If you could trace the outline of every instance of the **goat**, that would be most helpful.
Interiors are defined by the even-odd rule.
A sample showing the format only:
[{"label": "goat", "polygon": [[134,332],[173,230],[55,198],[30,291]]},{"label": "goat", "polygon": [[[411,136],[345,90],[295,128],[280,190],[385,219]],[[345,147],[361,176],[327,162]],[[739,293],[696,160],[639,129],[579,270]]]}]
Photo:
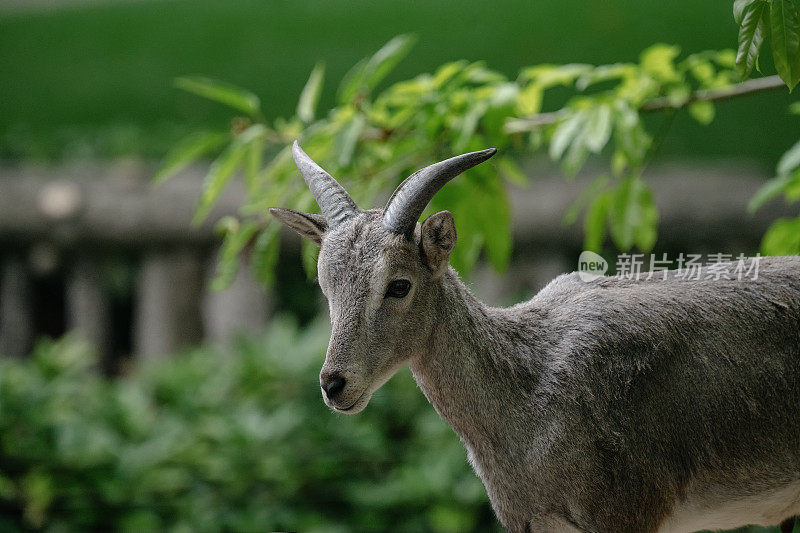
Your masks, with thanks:
[{"label": "goat", "polygon": [[435,212],[419,225],[418,219],[435,193],[458,174],[490,158],[497,150],[490,149],[457,156],[416,171],[397,188],[383,210],[360,210],[342,186],[294,143],[294,160],[321,209],[321,216],[273,207],[270,214],[319,246],[318,283],[329,304],[332,332],[320,378],[324,403],[339,413],[356,413],[365,408],[372,394],[404,364],[408,364],[423,394],[463,440],[470,463],[483,482],[497,517],[509,531],[594,531],[669,532],[731,528],[747,524],[777,524],[800,511],[800,257],[761,258],[757,280],[683,279],[671,271],[663,279],[635,280],[601,277],[583,282],[576,273],[560,275],[529,301],[507,308],[491,308],[475,299],[448,262],[457,240],[453,217],[448,211]]}]

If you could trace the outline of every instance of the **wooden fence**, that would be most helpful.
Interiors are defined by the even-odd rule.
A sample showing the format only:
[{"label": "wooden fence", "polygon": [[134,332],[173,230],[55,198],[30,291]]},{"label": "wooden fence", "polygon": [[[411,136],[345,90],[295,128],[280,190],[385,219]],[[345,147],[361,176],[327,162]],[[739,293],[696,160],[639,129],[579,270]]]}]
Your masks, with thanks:
[{"label": "wooden fence", "polygon": [[[44,334],[57,336],[70,330],[86,338],[112,359],[127,354],[150,357],[171,353],[205,339],[224,342],[239,332],[258,330],[269,317],[270,299],[244,268],[230,289],[215,293],[208,289],[219,241],[212,228],[221,215],[235,214],[243,193],[235,184],[226,191],[205,224],[195,228],[190,222],[202,183],[202,171],[188,171],[156,187],[150,183],[152,168],[132,160],[115,164],[47,169],[33,167],[0,169],[0,354],[21,355],[29,352],[35,339]],[[746,213],[746,203],[766,176],[740,165],[663,167],[647,173],[661,212],[659,247],[690,252],[754,252],[769,222],[787,210],[777,201],[750,217]],[[531,167],[532,183],[528,188],[512,190],[515,250],[509,272],[499,276],[482,266],[473,283],[481,296],[492,302],[506,302],[532,293],[560,272],[573,271],[582,242],[581,225],[564,226],[562,217],[585,183],[579,180],[569,184],[549,170]],[[297,244],[293,236],[285,241]],[[297,254],[296,245],[288,251]]]},{"label": "wooden fence", "polygon": [[214,269],[218,239],[213,230],[214,222],[226,214],[235,214],[242,195],[235,185],[225,193],[207,221],[197,228],[190,224],[203,178],[199,172],[188,172],[155,187],[150,181],[152,169],[136,162],[122,162],[117,165],[51,169],[5,169],[0,172],[0,353],[14,355],[27,354],[36,336],[74,331],[99,347],[102,352],[128,352],[143,356],[159,356],[189,346],[205,338],[222,342],[238,332],[258,329],[267,320],[269,299],[244,268],[230,289],[215,294],[207,289]]}]

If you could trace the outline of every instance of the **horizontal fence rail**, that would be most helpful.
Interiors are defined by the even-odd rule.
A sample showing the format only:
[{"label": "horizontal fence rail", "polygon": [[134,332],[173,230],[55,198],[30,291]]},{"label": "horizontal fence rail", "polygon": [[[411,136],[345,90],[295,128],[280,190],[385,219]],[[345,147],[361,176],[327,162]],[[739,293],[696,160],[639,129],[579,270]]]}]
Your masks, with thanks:
[{"label": "horizontal fence rail", "polygon": [[[157,186],[149,180],[155,168],[133,160],[111,165],[90,165],[59,168],[0,168],[0,353],[13,356],[28,353],[36,337],[74,331],[96,346],[113,372],[122,356],[161,356],[205,340],[225,342],[239,332],[256,331],[264,325],[273,306],[269,296],[244,267],[230,288],[221,292],[209,291],[219,240],[213,226],[222,216],[235,214],[244,196],[240,183],[231,184],[205,222],[195,227],[191,221],[203,182],[203,169],[191,169]],[[707,165],[664,166],[646,173],[660,211],[659,248],[689,252],[755,252],[766,228],[775,218],[791,211],[779,201],[768,204],[752,216],[745,211],[748,201],[768,176],[752,168],[730,163]],[[474,276],[476,290],[491,303],[504,303],[527,298],[556,275],[573,270],[583,241],[582,224],[564,225],[563,216],[587,184],[588,177],[567,182],[550,168],[529,166],[530,186],[511,190],[515,251],[508,272],[499,275],[482,266]],[[296,237],[286,235],[286,253],[299,255]]]}]

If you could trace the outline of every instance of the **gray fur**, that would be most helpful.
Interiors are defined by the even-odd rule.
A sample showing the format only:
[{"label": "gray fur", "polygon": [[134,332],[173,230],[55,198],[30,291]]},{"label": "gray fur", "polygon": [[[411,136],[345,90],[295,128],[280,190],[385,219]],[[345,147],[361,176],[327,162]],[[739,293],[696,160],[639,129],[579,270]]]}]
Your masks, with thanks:
[{"label": "gray fur", "polygon": [[[446,261],[456,235],[449,213],[433,215],[408,238],[384,229],[381,210],[363,211],[324,233],[318,262],[319,284],[330,305],[332,335],[320,377],[343,376],[347,384],[336,398],[322,397],[335,410],[354,414],[366,406],[370,397],[401,365],[408,364],[427,399],[462,438],[472,466],[483,481],[498,519],[511,531],[670,531],[678,508],[692,504],[703,512],[713,504],[764,499],[764,494],[782,493],[781,507],[766,518],[776,524],[800,509],[800,257],[763,258],[757,280],[683,280],[671,274],[667,280],[633,281],[605,278],[583,283],[575,273],[558,277],[529,301],[510,308],[490,308],[475,299]],[[398,278],[410,280],[412,288],[405,298],[385,298],[387,284]]]}]

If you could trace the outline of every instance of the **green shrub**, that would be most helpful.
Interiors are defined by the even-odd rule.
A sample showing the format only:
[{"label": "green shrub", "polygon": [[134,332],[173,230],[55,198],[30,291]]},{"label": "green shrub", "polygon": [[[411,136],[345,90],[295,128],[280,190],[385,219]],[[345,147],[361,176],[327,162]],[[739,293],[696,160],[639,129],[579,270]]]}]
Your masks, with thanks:
[{"label": "green shrub", "polygon": [[482,486],[467,464],[462,444],[424,399],[407,370],[389,382],[361,415],[350,417],[331,412],[319,398],[318,375],[328,338],[328,325],[318,321],[302,332],[289,320],[278,319],[262,337],[240,341],[233,350],[201,349],[174,358],[134,365],[126,377],[109,380],[98,375],[91,351],[73,339],[41,342],[30,359],[0,361],[0,531],[38,529],[53,531],[119,530],[124,531],[370,531],[461,531],[497,528]]}]

